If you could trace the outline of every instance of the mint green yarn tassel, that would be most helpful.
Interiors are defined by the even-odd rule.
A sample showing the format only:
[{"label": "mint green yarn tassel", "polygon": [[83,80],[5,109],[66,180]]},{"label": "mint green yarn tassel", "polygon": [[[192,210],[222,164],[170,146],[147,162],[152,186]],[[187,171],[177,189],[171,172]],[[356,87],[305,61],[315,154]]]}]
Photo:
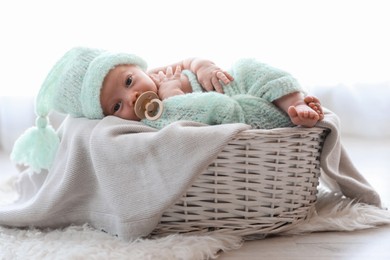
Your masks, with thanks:
[{"label": "mint green yarn tassel", "polygon": [[48,119],[45,117],[38,117],[36,121],[36,126],[28,129],[17,139],[14,145],[11,155],[11,160],[19,164],[30,166],[35,172],[39,172],[43,169],[49,169],[53,162],[57,151],[59,146],[60,140],[58,136],[52,126],[48,125]]}]

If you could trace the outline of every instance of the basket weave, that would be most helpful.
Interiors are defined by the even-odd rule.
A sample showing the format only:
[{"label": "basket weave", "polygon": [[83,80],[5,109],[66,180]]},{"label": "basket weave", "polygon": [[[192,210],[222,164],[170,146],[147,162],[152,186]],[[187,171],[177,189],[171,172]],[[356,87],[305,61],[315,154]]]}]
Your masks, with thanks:
[{"label": "basket weave", "polygon": [[317,188],[320,171],[319,160],[321,149],[326,133],[325,129],[316,127],[312,128],[283,128],[268,130],[247,130],[240,133],[219,153],[217,157],[197,179],[183,196],[175,204],[165,211],[158,225],[151,235],[165,235],[171,233],[189,233],[220,232],[247,237],[254,235],[261,236],[284,231],[308,217],[316,201]]}]

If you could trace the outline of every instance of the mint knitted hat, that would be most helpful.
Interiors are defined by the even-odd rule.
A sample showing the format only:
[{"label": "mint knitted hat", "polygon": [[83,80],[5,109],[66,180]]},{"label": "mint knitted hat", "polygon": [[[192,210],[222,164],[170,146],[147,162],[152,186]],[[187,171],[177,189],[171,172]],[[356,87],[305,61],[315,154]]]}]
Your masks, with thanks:
[{"label": "mint knitted hat", "polygon": [[17,163],[30,166],[33,170],[38,172],[42,169],[48,169],[51,165],[53,161],[60,142],[59,138],[52,127],[49,125],[48,116],[52,110],[76,117],[85,117],[91,119],[100,119],[104,117],[103,111],[100,104],[100,93],[104,79],[111,69],[118,65],[127,64],[133,64],[138,66],[145,71],[147,67],[146,61],[135,55],[124,53],[115,53],[104,50],[81,47],[75,47],[68,51],[54,66],[49,73],[44,81],[36,98],[35,107],[35,111],[37,115],[36,126],[29,129],[15,142],[11,155],[11,159]]}]

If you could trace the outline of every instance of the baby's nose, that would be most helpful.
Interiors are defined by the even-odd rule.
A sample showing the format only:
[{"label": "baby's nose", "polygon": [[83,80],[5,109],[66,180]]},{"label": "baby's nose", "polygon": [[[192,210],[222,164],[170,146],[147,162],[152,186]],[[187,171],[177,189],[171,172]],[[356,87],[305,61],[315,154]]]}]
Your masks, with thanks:
[{"label": "baby's nose", "polygon": [[136,101],[140,95],[140,93],[138,92],[134,92],[130,94],[129,101],[130,102],[133,107]]}]

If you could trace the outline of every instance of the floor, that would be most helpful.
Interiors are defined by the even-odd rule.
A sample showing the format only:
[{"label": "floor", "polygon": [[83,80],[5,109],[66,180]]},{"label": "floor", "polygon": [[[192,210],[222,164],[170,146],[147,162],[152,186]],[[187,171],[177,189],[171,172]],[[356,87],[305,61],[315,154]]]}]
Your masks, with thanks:
[{"label": "floor", "polygon": [[[351,232],[331,232],[315,233],[306,235],[285,237],[271,237],[263,240],[251,241],[245,242],[241,249],[219,255],[221,256],[217,259],[225,260],[242,259],[248,260],[261,259],[267,259],[278,260],[287,259],[292,260],[297,259],[301,260],[310,259],[372,259],[390,259],[390,225],[373,229]],[[343,143],[356,166],[365,176],[374,188],[375,187],[382,197],[384,205],[390,208],[390,191],[388,188],[390,181],[390,140],[363,139],[355,137],[343,137]],[[16,172],[15,168],[10,163],[6,154],[0,152],[0,178],[3,178]]]},{"label": "floor", "polygon": [[388,249],[390,241],[390,226],[384,226],[384,227],[362,231],[346,232],[312,233],[308,235],[288,237],[279,237],[269,238],[259,241],[253,241],[245,242],[243,246],[238,250],[224,254],[218,259],[223,260],[235,260],[239,259],[252,260],[266,259],[273,260],[304,260],[308,259],[325,260],[333,260],[337,259],[348,260],[372,259],[370,260],[390,259],[390,252]]}]

